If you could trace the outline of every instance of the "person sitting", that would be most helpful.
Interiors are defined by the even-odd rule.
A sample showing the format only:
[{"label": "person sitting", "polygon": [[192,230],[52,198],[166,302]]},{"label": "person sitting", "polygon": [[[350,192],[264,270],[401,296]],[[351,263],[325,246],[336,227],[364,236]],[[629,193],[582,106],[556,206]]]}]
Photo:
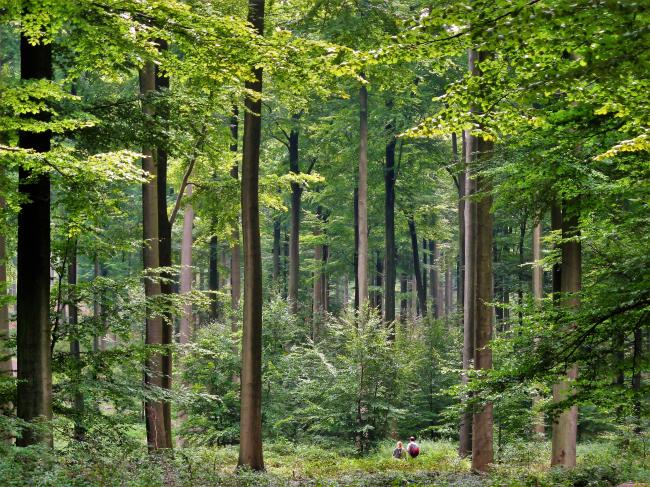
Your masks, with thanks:
[{"label": "person sitting", "polygon": [[402,459],[404,455],[404,450],[402,441],[398,441],[396,447],[393,451],[393,457],[397,459]]},{"label": "person sitting", "polygon": [[416,439],[413,435],[409,438],[409,442],[406,449],[408,453],[411,458],[415,458],[419,455],[420,451],[420,446],[416,443]]}]

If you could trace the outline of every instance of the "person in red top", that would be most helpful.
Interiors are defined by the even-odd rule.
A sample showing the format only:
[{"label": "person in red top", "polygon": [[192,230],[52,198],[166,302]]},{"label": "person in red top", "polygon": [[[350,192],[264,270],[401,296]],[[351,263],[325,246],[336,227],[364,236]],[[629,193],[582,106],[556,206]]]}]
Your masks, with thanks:
[{"label": "person in red top", "polygon": [[409,442],[406,449],[408,453],[411,458],[415,458],[419,455],[420,451],[420,446],[416,443],[416,439],[413,435],[409,438]]}]

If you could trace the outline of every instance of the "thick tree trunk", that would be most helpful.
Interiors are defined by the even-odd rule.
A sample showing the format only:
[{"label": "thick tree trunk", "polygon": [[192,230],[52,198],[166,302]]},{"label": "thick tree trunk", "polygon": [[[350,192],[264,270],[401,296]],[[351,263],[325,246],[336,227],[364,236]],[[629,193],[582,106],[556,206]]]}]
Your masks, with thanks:
[{"label": "thick tree trunk", "polygon": [[[534,264],[532,271],[533,289],[534,300],[539,304],[542,300],[544,295],[543,288],[543,283],[544,271],[541,265]],[[540,220],[535,226],[533,230],[533,240],[532,244],[533,256],[533,262],[538,263],[542,258],[542,249],[541,245],[542,235],[542,224]],[[534,432],[539,435],[545,435],[545,430],[544,417],[541,412],[535,419],[534,426]],[[538,394],[534,394],[533,399],[533,408],[539,402],[539,398]]]},{"label": "thick tree trunk", "polygon": [[[194,212],[191,203],[186,203],[183,218],[183,229],[181,247],[181,264],[180,287],[180,294],[184,295],[191,292],[192,288],[192,234],[194,219]],[[193,331],[192,320],[193,322],[192,305],[188,303],[183,305],[183,312],[180,320],[179,335],[179,340],[181,344],[185,344],[190,343]],[[186,195],[189,199],[192,195],[193,189],[193,184],[187,184]]]},{"label": "thick tree trunk", "polygon": [[[163,267],[172,267],[172,229],[167,210],[167,168],[168,158],[166,148],[158,147],[156,151],[157,177],[156,181],[158,201],[159,265]],[[170,347],[163,355],[162,363],[163,371],[163,389],[171,390],[172,385],[172,352]],[[168,312],[164,314],[162,344],[169,346],[173,343],[174,329],[172,312]],[[166,400],[163,405],[165,426],[167,437],[167,443],[171,446],[172,442],[171,433],[172,429],[171,420],[171,404]],[[162,74],[156,64],[155,71],[155,87],[157,91],[163,91],[169,89],[170,79]],[[160,285],[162,294],[168,295],[173,293],[172,284],[173,273],[164,271],[160,276],[164,278]],[[156,114],[164,119],[169,119],[169,112],[164,108]],[[163,51],[168,48],[167,41],[159,40],[159,50]]]},{"label": "thick tree trunk", "polygon": [[[243,317],[240,422],[240,445],[238,467],[246,466],[254,470],[264,470],[262,443],[262,296],[262,276],[259,207],[259,164],[261,133],[261,117],[262,69],[258,66],[254,71],[254,80],[246,82],[246,89],[260,95],[255,98],[248,96],[246,100],[246,111],[244,121],[244,130],[241,201],[244,254],[244,304]],[[248,20],[260,36],[264,34],[264,0],[249,0]]]},{"label": "thick tree trunk", "polygon": [[[475,194],[475,184],[472,171],[472,158],[475,151],[475,138],[465,135],[463,138],[467,146],[464,151],[466,156],[465,163],[465,170],[464,193],[466,198],[464,202],[464,277],[463,330],[463,352],[462,356],[463,370],[469,370],[472,364],[474,352],[475,303],[475,294],[476,276],[475,272],[476,256],[476,242],[475,238],[476,228],[476,202],[470,199]],[[471,453],[472,413],[464,413],[461,418],[459,434],[459,453],[462,458]],[[467,374],[462,374],[462,382],[467,384]]]},{"label": "thick tree trunk", "polygon": [[[145,243],[143,250],[143,267],[145,271],[160,268],[159,235],[157,173],[157,166],[154,160],[152,148],[144,147],[143,151],[142,168],[149,173],[152,179],[142,184],[143,226],[143,236]],[[148,399],[145,403],[145,410],[147,437],[147,443],[150,450],[166,448],[171,448],[170,435],[166,429],[163,401]],[[149,387],[163,388],[166,384],[164,376],[163,356],[160,352],[149,354],[145,364],[145,384]],[[164,326],[163,318],[160,314],[152,315],[152,310],[147,306],[145,345],[163,345],[164,337]],[[155,89],[155,79],[153,62],[148,61],[140,71],[140,92],[146,95]],[[161,294],[161,287],[160,280],[155,277],[144,277],[145,296],[148,300],[154,299]],[[153,117],[153,108],[146,103],[143,108],[146,117]]]},{"label": "thick tree trunk", "polygon": [[[220,287],[219,258],[219,248],[217,236],[213,235],[210,240],[209,249],[209,289],[212,293],[216,293]],[[217,320],[219,317],[219,302],[217,296],[214,294],[210,294],[210,320]]]},{"label": "thick tree trunk", "polygon": [[[490,181],[477,170],[476,192],[483,195],[476,203],[476,219],[475,236],[476,244],[474,311],[475,315],[474,338],[474,367],[479,370],[492,368],[492,352],[489,346],[492,335],[494,313],[490,304],[493,299],[492,249],[493,245],[493,223],[491,211],[492,201]],[[474,471],[485,472],[493,461],[493,412],[492,404],[488,403],[480,411],[473,413],[472,424],[472,467]],[[477,160],[481,163],[492,156],[493,147],[491,142],[478,138],[475,143],[477,151],[472,161]],[[480,76],[480,71],[475,63],[488,58],[486,54],[470,50],[469,65],[473,76]]]},{"label": "thick tree trunk", "polygon": [[[290,304],[290,309],[292,314],[296,314],[298,311],[300,264],[299,242],[300,236],[301,202],[302,188],[300,184],[292,182],[291,187],[290,239],[289,246],[289,271],[288,300]],[[296,174],[300,173],[299,158],[299,132],[293,128],[289,135],[289,166],[290,172]]]},{"label": "thick tree trunk", "polygon": [[414,221],[412,217],[409,217],[408,222],[409,231],[411,239],[413,259],[414,269],[414,274],[417,293],[417,300],[419,304],[421,316],[427,316],[426,293],[420,267],[419,253],[418,248],[419,248],[417,235]]},{"label": "thick tree trunk", "polygon": [[[52,396],[51,335],[49,315],[50,279],[50,179],[45,173],[34,177],[29,169],[21,167],[19,171],[19,194],[25,199],[18,216],[17,277],[17,417],[29,423],[39,420],[49,421],[52,417]],[[32,45],[26,37],[21,36],[20,44],[21,60],[21,79],[52,79],[52,57],[51,44]],[[19,132],[19,147],[42,153],[50,151],[50,132]],[[26,446],[41,442],[52,445],[51,429],[47,428],[39,430],[26,428],[16,442],[17,446]],[[47,114],[41,113],[34,118],[45,121],[49,118]]]},{"label": "thick tree trunk", "polygon": [[68,283],[69,287],[68,296],[68,321],[71,333],[70,348],[70,353],[71,357],[74,362],[74,376],[72,381],[73,395],[73,411],[74,423],[73,436],[76,441],[83,441],[85,438],[84,415],[84,397],[80,390],[81,375],[82,369],[78,323],[78,308],[76,303],[77,267],[77,245],[75,240],[69,256],[70,260],[68,270]]},{"label": "thick tree trunk", "polygon": [[359,92],[359,119],[360,123],[359,142],[359,164],[358,221],[359,225],[358,233],[359,237],[358,250],[358,281],[359,307],[362,311],[369,299],[368,286],[368,203],[368,105],[367,107],[368,98],[366,86],[362,85]]},{"label": "thick tree trunk", "polygon": [[386,168],[384,176],[385,188],[385,249],[386,255],[385,259],[384,282],[384,323],[389,324],[395,320],[395,292],[396,270],[396,259],[397,255],[395,239],[395,184],[396,180],[395,169],[395,153],[396,139],[393,137],[386,146],[385,156]]},{"label": "thick tree trunk", "polygon": [[[573,200],[562,208],[562,239],[573,239],[563,242],[561,248],[562,261],[561,266],[561,278],[562,306],[570,308],[577,308],[581,305],[578,294],[581,289],[581,245],[579,241],[579,205],[577,200]],[[576,464],[576,448],[578,413],[578,406],[574,406],[563,412],[553,421],[552,452],[551,465],[560,465],[573,468]],[[573,365],[567,372],[567,379],[553,385],[553,400],[557,402],[566,400],[569,396],[572,383],[577,377],[577,366]]]}]

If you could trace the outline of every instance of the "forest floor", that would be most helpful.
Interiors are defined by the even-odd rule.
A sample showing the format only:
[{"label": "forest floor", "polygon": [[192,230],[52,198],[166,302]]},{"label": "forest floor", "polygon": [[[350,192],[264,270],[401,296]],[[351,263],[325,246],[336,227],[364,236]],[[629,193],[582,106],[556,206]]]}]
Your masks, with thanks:
[{"label": "forest floor", "polygon": [[57,486],[120,486],[139,487],[162,486],[194,487],[211,486],[236,487],[309,487],[456,486],[476,487],[494,486],[614,486],[627,482],[650,486],[650,454],[646,456],[644,446],[624,447],[612,441],[603,441],[579,444],[579,466],[573,470],[549,469],[550,444],[543,442],[509,444],[500,449],[497,461],[489,474],[482,476],[471,474],[469,460],[458,458],[455,444],[443,441],[421,443],[421,455],[415,460],[398,460],[391,457],[393,443],[383,442],[365,456],[355,456],[347,446],[339,449],[314,445],[298,445],[285,441],[265,444],[266,473],[235,471],[238,453],[237,447],[191,447],[175,449],[173,456],[154,460],[143,449],[131,450],[105,445],[97,449],[93,446],[72,450],[58,450],[48,459],[35,451],[33,456],[0,458],[0,485],[5,486],[40,485]]}]

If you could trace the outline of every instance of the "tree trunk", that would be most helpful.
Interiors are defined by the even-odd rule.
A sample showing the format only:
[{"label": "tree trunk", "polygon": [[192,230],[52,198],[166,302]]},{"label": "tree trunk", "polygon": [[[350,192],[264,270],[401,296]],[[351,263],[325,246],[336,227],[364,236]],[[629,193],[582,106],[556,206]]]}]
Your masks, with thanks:
[{"label": "tree trunk", "polygon": [[420,266],[420,262],[418,248],[419,248],[416,230],[414,221],[412,217],[409,217],[408,222],[409,231],[411,239],[413,256],[414,272],[417,294],[417,300],[419,304],[421,315],[425,316],[427,315],[426,292],[423,281]]},{"label": "tree trunk", "polygon": [[[465,256],[465,186],[466,186],[465,179],[465,134],[463,130],[462,135],[462,147],[461,151],[462,163],[459,167],[459,171],[457,176],[458,180],[458,233],[459,237],[458,244],[457,282],[457,311],[461,311],[464,304]],[[455,133],[452,133],[452,151],[455,165],[458,165],[458,156],[457,137]]]},{"label": "tree trunk", "polygon": [[[143,236],[145,243],[143,250],[143,269],[146,271],[160,267],[159,236],[157,173],[157,166],[154,160],[152,148],[143,147],[142,169],[150,174],[151,179],[142,184],[143,226]],[[150,450],[166,448],[171,448],[165,422],[164,405],[162,401],[147,399],[145,403],[145,410],[147,437],[147,443]],[[163,362],[163,355],[159,352],[149,354],[145,364],[145,383],[146,387],[163,388],[165,384]],[[163,318],[160,314],[152,315],[152,310],[147,305],[145,344],[158,346],[163,345],[164,335],[164,327]],[[153,62],[148,61],[140,71],[140,92],[146,95],[155,89],[155,79]],[[144,277],[145,296],[147,300],[156,299],[161,293],[161,287],[160,280],[155,277]],[[145,103],[142,107],[146,117],[153,117],[153,109],[149,104]]]},{"label": "tree trunk", "polygon": [[[578,308],[581,300],[577,294],[581,289],[581,245],[579,241],[579,204],[577,200],[573,200],[568,204],[564,205],[562,212],[562,235],[563,241],[561,247],[562,260],[561,265],[561,278],[562,306],[570,308]],[[551,465],[560,465],[573,468],[576,464],[576,448],[578,413],[578,409],[575,405],[563,412],[553,421],[552,452]],[[577,366],[572,365],[567,372],[567,379],[553,385],[553,402],[565,401],[569,396],[572,383],[577,377]],[[576,240],[564,241],[564,239],[575,239]]]},{"label": "tree trunk", "polygon": [[[38,420],[49,421],[52,417],[52,398],[51,335],[49,315],[50,279],[50,181],[47,174],[33,176],[30,169],[19,167],[19,195],[25,199],[18,216],[17,275],[17,417],[29,423]],[[21,79],[52,79],[52,57],[51,44],[32,45],[23,34],[20,41],[21,65]],[[19,146],[40,153],[49,152],[51,132],[21,132],[19,134]],[[19,446],[27,446],[41,442],[52,446],[51,430],[48,426],[42,430],[26,428],[15,442]],[[40,113],[33,118],[44,121],[50,119],[46,113]]]},{"label": "tree trunk", "polygon": [[281,242],[281,224],[280,219],[276,217],[274,220],[273,247],[273,268],[272,275],[273,281],[277,286],[280,276],[280,264]]},{"label": "tree trunk", "polygon": [[[0,375],[8,377],[12,376],[12,369],[11,350],[6,347],[6,342],[9,338],[9,307],[5,304],[0,304]],[[4,230],[0,230],[0,303],[3,303],[7,293],[7,269],[6,238]],[[0,211],[4,213],[6,206],[6,202],[0,194]],[[11,404],[4,405],[0,404],[0,411],[7,405],[11,409]],[[3,169],[4,168],[0,167],[0,177],[2,177]]]},{"label": "tree trunk", "polygon": [[434,305],[434,317],[438,319],[442,318],[444,311],[444,301],[442,289],[440,283],[439,267],[440,255],[440,249],[435,240],[429,240],[430,264],[430,280],[431,294]]},{"label": "tree trunk", "polygon": [[[210,240],[209,249],[209,289],[212,293],[216,293],[220,288],[219,257],[219,248],[217,236],[213,235]],[[210,294],[210,320],[216,320],[219,318],[219,301],[216,294]]]},{"label": "tree trunk", "polygon": [[[472,364],[474,351],[475,305],[475,293],[476,277],[475,273],[476,255],[476,242],[475,238],[476,228],[476,202],[470,199],[475,194],[475,184],[472,171],[472,158],[475,151],[473,145],[476,139],[466,134],[463,138],[467,146],[464,151],[466,156],[465,163],[465,170],[464,193],[466,198],[464,202],[464,278],[463,329],[463,350],[462,359],[464,371],[470,370]],[[464,413],[461,418],[459,434],[459,456],[464,457],[471,453],[472,413]],[[462,376],[462,382],[467,383],[467,376],[465,372]]]},{"label": "tree trunk", "polygon": [[76,441],[82,441],[85,439],[84,414],[84,397],[80,390],[82,367],[79,338],[78,317],[78,310],[76,302],[77,268],[77,244],[75,239],[69,256],[70,260],[68,270],[68,281],[69,289],[68,294],[69,324],[71,333],[70,348],[70,354],[74,364],[73,369],[74,377],[72,377],[73,401],[73,413],[74,423],[73,436]]},{"label": "tree trunk", "polygon": [[[299,248],[302,188],[300,184],[292,181],[291,186],[292,193],[291,198],[290,229],[289,256],[289,269],[288,300],[290,304],[290,309],[292,314],[298,313],[298,299],[300,268],[300,255]],[[300,174],[299,157],[299,132],[294,128],[289,135],[289,171],[295,174]]]},{"label": "tree trunk", "polygon": [[[492,369],[492,352],[488,345],[492,338],[493,320],[493,309],[489,304],[493,299],[492,251],[493,235],[493,224],[491,212],[492,200],[490,181],[477,170],[476,192],[483,195],[476,203],[476,220],[475,235],[476,245],[474,310],[475,316],[474,337],[474,365],[477,370]],[[493,461],[493,417],[492,404],[488,403],[480,411],[473,413],[472,424],[472,469],[484,473]],[[492,156],[493,144],[479,137],[476,141],[476,155],[471,159],[481,163]],[[487,59],[487,54],[470,50],[469,65],[473,76],[480,76],[480,71],[475,63]],[[473,135],[468,139],[475,139]]]},{"label": "tree trunk", "polygon": [[[401,273],[400,276],[400,322],[404,323],[407,319],[408,303],[408,282],[406,273]],[[394,327],[392,333],[394,336]]]},{"label": "tree trunk", "polygon": [[359,193],[358,186],[355,186],[354,191],[353,214],[353,222],[355,242],[353,260],[355,280],[354,309],[359,310],[359,269],[358,265],[359,255]]},{"label": "tree trunk", "polygon": [[380,316],[382,316],[382,300],[383,278],[383,258],[380,252],[377,250],[375,261],[374,284],[375,289],[374,293],[374,297],[373,306],[378,311]]},{"label": "tree trunk", "polygon": [[[321,330],[320,328],[323,312],[323,284],[322,275],[323,247],[322,243],[318,242],[314,248],[314,265],[313,282],[312,305],[312,338],[315,342],[319,340]],[[314,229],[313,234],[318,240],[322,233],[318,223]],[[320,217],[320,208],[318,208],[317,213]]]},{"label": "tree trunk", "polygon": [[[533,230],[533,241],[532,245],[534,266],[532,270],[533,288],[533,293],[536,303],[540,304],[544,296],[543,287],[543,277],[544,271],[542,266],[537,264],[542,258],[542,250],[541,246],[542,232],[542,224],[540,220],[535,226]],[[540,412],[535,419],[534,428],[535,433],[542,436],[545,435],[544,415]],[[539,400],[538,394],[534,394],[532,399],[534,409]]]},{"label": "tree trunk", "polygon": [[[191,292],[192,288],[192,234],[194,219],[194,212],[191,203],[186,203],[183,218],[183,229],[181,247],[181,264],[180,287],[180,294],[184,295]],[[180,321],[179,334],[179,340],[181,344],[185,344],[190,343],[193,331],[192,321],[192,305],[188,303],[183,305],[183,310]],[[193,190],[193,184],[187,184],[186,193],[187,198],[191,198]]]},{"label": "tree trunk", "polygon": [[385,156],[386,168],[384,177],[385,181],[385,251],[386,255],[385,259],[384,282],[384,323],[389,324],[395,321],[395,295],[396,263],[395,222],[395,152],[396,140],[393,136],[386,146]]},{"label": "tree trunk", "polygon": [[451,262],[447,258],[445,273],[445,280],[444,303],[445,301],[444,316],[447,318],[452,311],[453,303],[453,290],[452,281],[451,266]]},{"label": "tree trunk", "polygon": [[321,284],[322,292],[322,312],[324,313],[328,312],[329,308],[329,303],[330,299],[329,294],[329,279],[327,270],[327,266],[329,258],[329,246],[325,243],[323,244],[322,259],[322,267],[321,276],[322,286]]},{"label": "tree trunk", "polygon": [[[423,238],[422,243],[422,275],[423,287],[425,295],[425,300],[429,295],[427,291],[432,288],[428,284],[428,272],[430,268],[428,247],[427,240]],[[426,316],[427,312],[424,312],[422,316]],[[435,303],[432,302],[432,305],[435,306]]]},{"label": "tree trunk", "polygon": [[[259,164],[261,133],[261,118],[262,68],[257,66],[254,70],[254,80],[245,82],[248,93],[256,93],[255,97],[249,95],[246,99],[246,111],[244,119],[244,130],[241,201],[244,254],[244,304],[243,317],[240,422],[240,445],[238,467],[246,466],[257,471],[264,470],[262,443],[262,413],[261,409],[262,387],[262,278],[259,209]],[[249,0],[248,20],[260,36],[264,31],[264,0]]]},{"label": "tree trunk", "polygon": [[368,98],[366,86],[362,85],[359,92],[359,110],[360,130],[359,135],[360,139],[359,143],[358,216],[358,281],[359,309],[363,310],[369,299],[368,286],[368,174],[368,109],[367,104]]},{"label": "tree trunk", "polygon": [[520,231],[518,247],[519,258],[518,275],[518,288],[517,292],[518,298],[518,305],[520,309],[518,313],[519,326],[523,326],[523,312],[521,308],[523,306],[524,284],[524,275],[525,253],[525,236],[527,224],[527,217],[524,215],[520,224]]}]

